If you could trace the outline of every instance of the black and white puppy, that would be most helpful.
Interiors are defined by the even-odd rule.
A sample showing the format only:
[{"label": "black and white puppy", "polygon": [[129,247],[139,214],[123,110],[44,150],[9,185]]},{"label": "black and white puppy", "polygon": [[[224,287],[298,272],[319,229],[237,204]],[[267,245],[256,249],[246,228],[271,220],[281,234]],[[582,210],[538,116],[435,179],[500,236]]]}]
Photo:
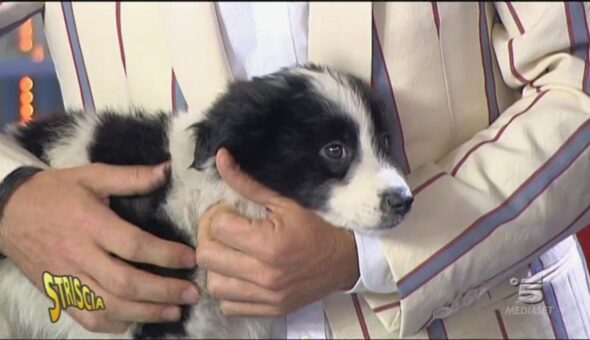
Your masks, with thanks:
[{"label": "black and white puppy", "polygon": [[[157,164],[170,159],[172,163],[171,178],[166,187],[154,193],[139,197],[111,197],[110,207],[124,219],[159,237],[195,247],[198,221],[207,209],[221,201],[231,204],[241,213],[254,218],[264,217],[265,209],[238,195],[221,180],[215,166],[215,152],[222,147],[228,148],[244,171],[268,187],[314,211],[333,225],[354,230],[369,231],[387,230],[397,225],[411,207],[412,195],[392,155],[392,121],[368,86],[355,77],[322,67],[310,65],[285,69],[264,77],[233,83],[206,113],[190,112],[173,115],[162,112],[151,113],[139,111],[129,112],[71,113],[38,121],[24,127],[14,127],[8,130],[16,141],[54,168],[72,167],[97,162],[120,165]],[[88,332],[63,312],[57,324],[50,323],[48,311],[54,304],[30,283],[10,260],[0,261],[0,337],[57,338],[122,337]],[[133,263],[137,267],[165,276],[194,280],[202,290],[200,304],[183,308],[182,321],[173,323],[138,324],[129,329],[124,337],[253,338],[269,337],[271,319],[226,317],[221,314],[216,299],[206,295],[205,271],[173,270]],[[52,273],[66,276],[72,273]]]}]

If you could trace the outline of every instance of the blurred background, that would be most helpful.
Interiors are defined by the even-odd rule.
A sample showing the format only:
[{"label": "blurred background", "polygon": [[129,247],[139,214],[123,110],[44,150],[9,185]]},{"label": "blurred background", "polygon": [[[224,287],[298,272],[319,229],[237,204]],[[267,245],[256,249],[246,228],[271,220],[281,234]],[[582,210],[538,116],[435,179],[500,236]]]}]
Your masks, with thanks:
[{"label": "blurred background", "polygon": [[50,54],[47,47],[43,32],[43,25],[41,15],[37,14],[19,27],[0,36],[0,126],[17,121],[24,123],[36,116],[40,116],[63,110],[61,95]]},{"label": "blurred background", "polygon": [[[0,32],[0,128],[9,123],[19,122],[23,124],[33,119],[63,110],[62,98],[50,53],[45,40],[41,15],[38,14],[10,32]],[[590,264],[590,228],[587,227],[578,234],[579,239]]]}]

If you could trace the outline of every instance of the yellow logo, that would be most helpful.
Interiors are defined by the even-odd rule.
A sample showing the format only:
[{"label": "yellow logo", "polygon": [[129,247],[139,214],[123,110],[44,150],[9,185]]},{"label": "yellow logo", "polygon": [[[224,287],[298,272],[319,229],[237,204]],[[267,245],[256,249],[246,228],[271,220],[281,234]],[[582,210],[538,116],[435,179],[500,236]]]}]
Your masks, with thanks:
[{"label": "yellow logo", "polygon": [[56,276],[48,272],[44,272],[43,277],[44,289],[47,296],[53,301],[54,305],[52,308],[49,308],[50,321],[54,323],[58,321],[61,315],[61,311],[69,307],[74,307],[83,310],[91,311],[104,310],[105,306],[102,297],[98,296],[87,286],[82,284],[79,278],[70,275],[62,276]]}]

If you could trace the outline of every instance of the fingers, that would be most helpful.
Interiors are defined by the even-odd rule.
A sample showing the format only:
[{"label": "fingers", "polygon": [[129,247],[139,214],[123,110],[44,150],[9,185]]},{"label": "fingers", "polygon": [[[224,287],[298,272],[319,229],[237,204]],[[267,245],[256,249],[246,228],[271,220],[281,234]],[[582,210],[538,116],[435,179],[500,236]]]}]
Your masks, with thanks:
[{"label": "fingers", "polygon": [[220,300],[224,300],[238,302],[265,303],[268,304],[280,304],[286,295],[265,289],[255,284],[242,280],[226,276],[209,271],[207,274],[207,290],[210,295]]},{"label": "fingers", "polygon": [[92,274],[93,278],[103,287],[118,297],[126,300],[156,302],[171,304],[196,304],[199,300],[199,293],[195,285],[190,281],[171,278],[167,278],[144,271],[134,267],[129,264],[105,254],[98,254],[94,256],[95,269]]},{"label": "fingers", "polygon": [[104,210],[99,220],[100,225],[94,228],[96,242],[106,250],[126,260],[141,263],[145,263],[167,268],[193,268],[195,265],[195,254],[194,249],[180,243],[164,240],[144,231],[133,225],[121,219],[106,207],[103,207]]},{"label": "fingers", "polygon": [[232,156],[227,149],[223,148],[218,151],[216,158],[216,165],[222,179],[232,188],[245,197],[259,204],[267,206],[272,206],[274,202],[279,196],[277,193],[272,190],[267,188],[248,175],[240,171],[238,166]]},{"label": "fingers", "polygon": [[220,301],[220,308],[223,314],[227,316],[237,316],[260,317],[276,317],[284,315],[288,313],[288,311],[284,309],[274,305],[266,304],[262,304],[242,302],[228,301]]},{"label": "fingers", "polygon": [[156,166],[118,166],[96,163],[86,167],[80,168],[75,170],[75,175],[79,177],[81,183],[95,192],[102,197],[106,197],[112,195],[120,196],[145,194],[151,192],[165,183],[170,171],[170,164],[167,162]]},{"label": "fingers", "polygon": [[216,242],[200,243],[197,249],[197,262],[200,268],[241,279],[246,280],[259,285],[273,285],[275,278],[274,272],[268,269],[266,265],[253,257],[247,256],[233,249],[225,247]]},{"label": "fingers", "polygon": [[260,258],[265,254],[268,243],[270,237],[268,231],[272,230],[271,220],[250,220],[235,212],[230,208],[225,206],[209,211],[202,219],[199,228],[200,233],[199,237],[206,237],[216,240],[229,247],[242,251],[255,257]]},{"label": "fingers", "polygon": [[113,299],[108,307],[109,311],[106,316],[109,320],[114,321],[121,320],[124,322],[171,322],[178,321],[181,316],[181,307],[174,305],[169,305],[145,303],[139,303],[117,299]]},{"label": "fingers", "polygon": [[79,276],[82,283],[88,286],[95,294],[103,299],[104,305],[104,309],[91,311],[75,309],[66,310],[85,328],[91,331],[121,333],[126,330],[129,322],[171,322],[180,320],[181,313],[179,306],[171,305],[146,303],[131,301],[119,298],[110,293],[96,281],[89,277],[83,274]]}]

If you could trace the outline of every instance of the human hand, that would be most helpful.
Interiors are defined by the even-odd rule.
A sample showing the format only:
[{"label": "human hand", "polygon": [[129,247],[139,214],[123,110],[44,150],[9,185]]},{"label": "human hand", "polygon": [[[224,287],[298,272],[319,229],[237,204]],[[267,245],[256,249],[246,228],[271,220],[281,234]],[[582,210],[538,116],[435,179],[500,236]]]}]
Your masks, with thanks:
[{"label": "human hand", "polygon": [[335,290],[347,290],[353,287],[359,276],[356,248],[353,234],[343,229],[333,227],[314,213],[304,208],[297,203],[266,188],[239,170],[228,151],[222,149],[217,155],[216,162],[221,177],[233,188],[245,197],[267,208],[267,219],[252,220],[235,213],[231,208],[222,205],[214,207],[200,221],[197,252],[197,266],[207,270],[207,291],[214,297],[220,300],[220,308],[225,315],[244,316],[276,316],[283,315],[320,299]]},{"label": "human hand", "polygon": [[73,275],[104,299],[105,310],[89,312],[70,308],[65,310],[87,330],[98,332],[121,333],[127,329],[129,322],[158,322],[175,321],[180,318],[180,304],[196,303],[199,297],[197,289],[191,282],[161,277],[138,269],[112,255],[131,261],[172,268],[191,268],[195,266],[195,254],[193,249],[184,245],[160,239],[119,218],[108,206],[108,197],[112,195],[136,195],[148,193],[166,182],[166,163],[157,167],[141,166],[113,166],[102,164],[93,164],[69,169],[52,169],[39,172],[19,186],[6,203],[3,216],[0,220],[0,252],[7,256],[37,288],[43,291],[42,272],[47,271],[55,275]]}]

